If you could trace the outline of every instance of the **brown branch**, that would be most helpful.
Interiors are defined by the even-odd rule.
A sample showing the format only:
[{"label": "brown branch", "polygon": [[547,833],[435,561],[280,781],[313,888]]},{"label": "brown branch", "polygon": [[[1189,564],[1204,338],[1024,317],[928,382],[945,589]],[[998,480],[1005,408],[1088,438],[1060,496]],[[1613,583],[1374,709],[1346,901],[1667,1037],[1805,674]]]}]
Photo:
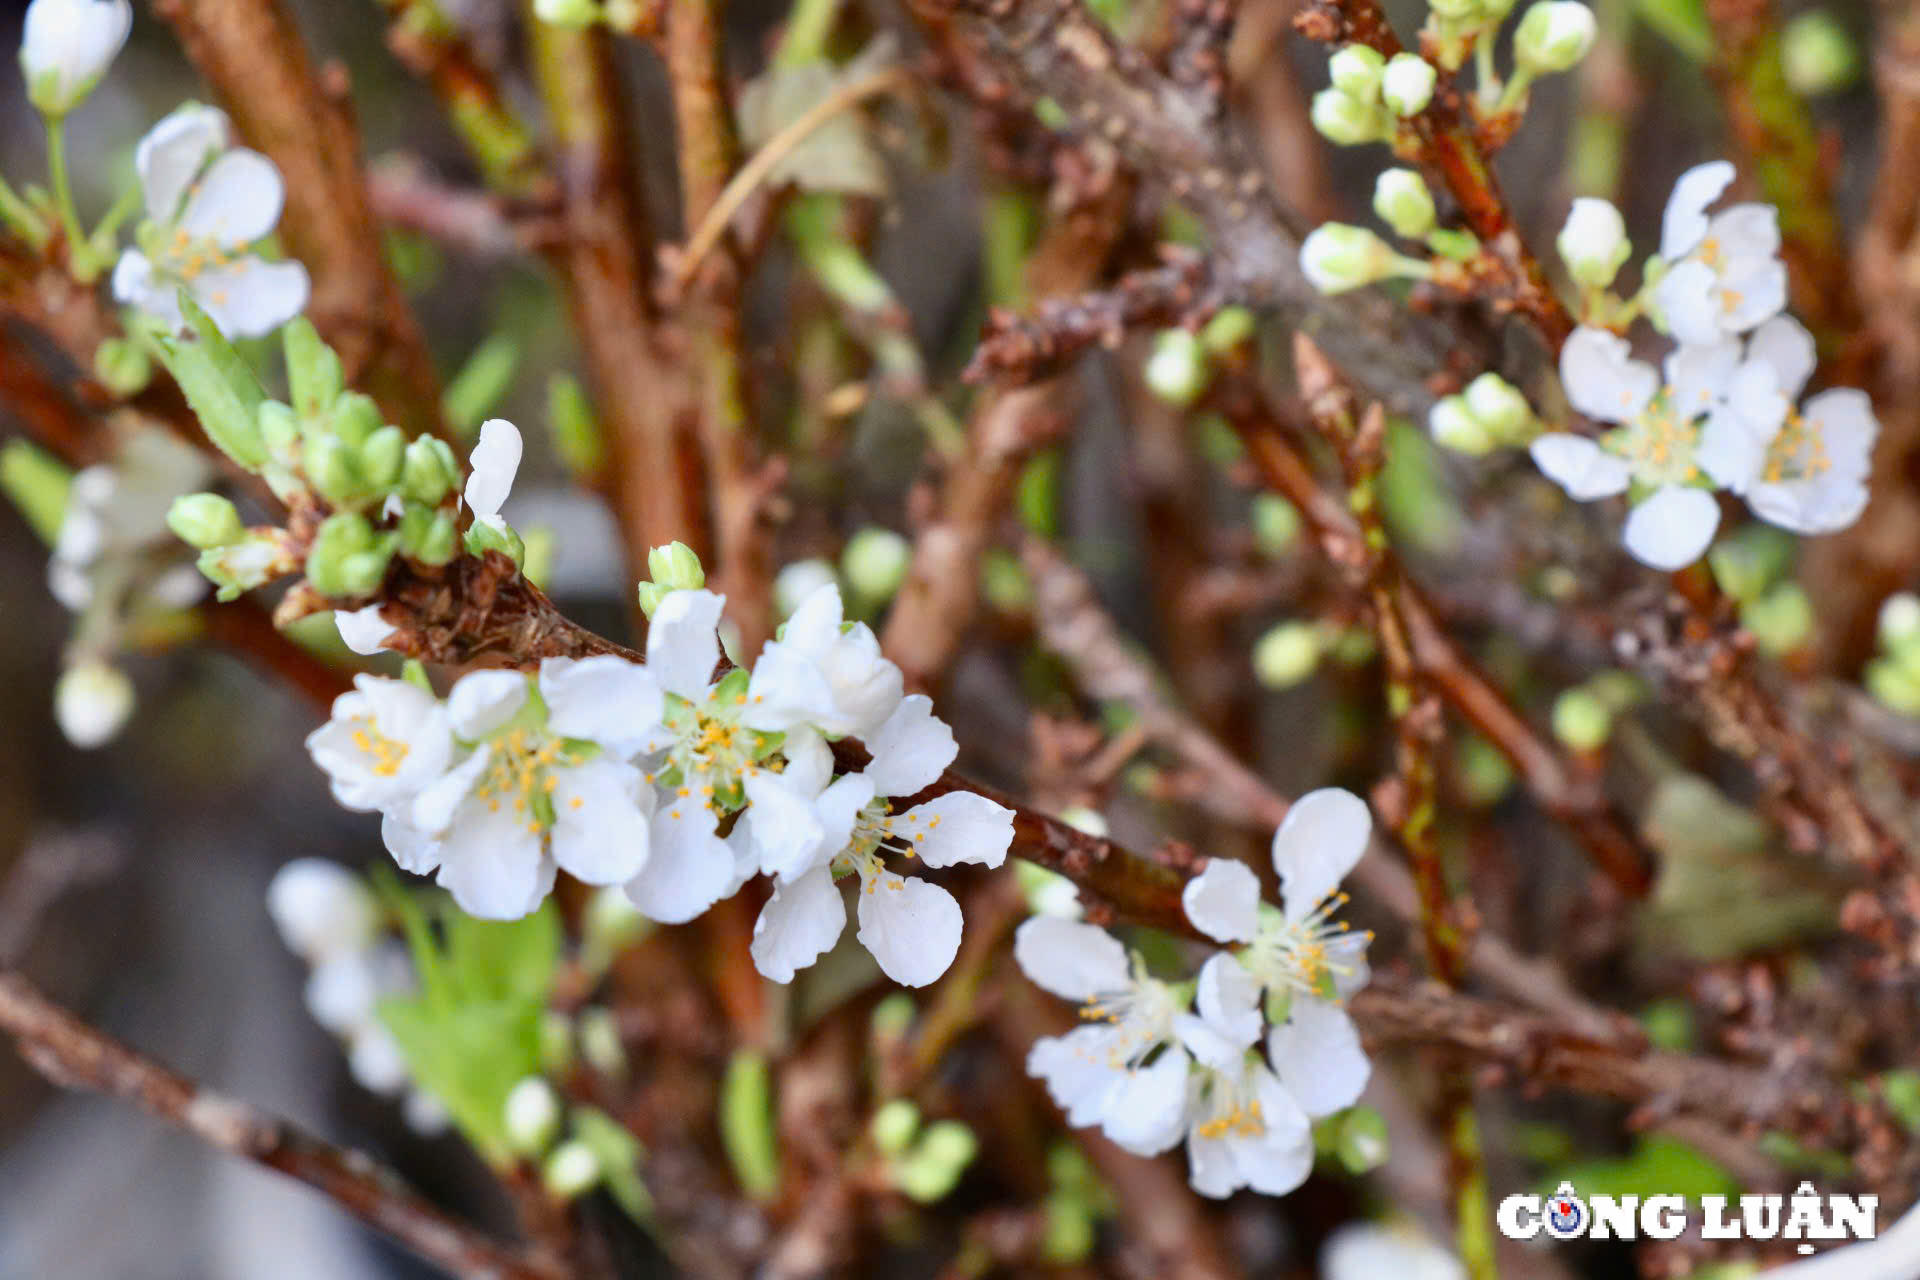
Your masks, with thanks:
[{"label": "brown branch", "polygon": [[153,0],[153,11],[173,26],[188,54],[246,139],[274,161],[286,181],[286,205],[280,226],[288,251],[309,266],[313,289],[308,314],[340,356],[352,383],[364,386],[395,422],[415,433],[441,430],[440,389],[431,358],[413,313],[383,255],[382,242],[360,169],[359,141],[342,73],[330,68],[324,77],[317,75],[292,16],[278,0]]},{"label": "brown branch", "polygon": [[120,1044],[45,997],[19,973],[0,969],[0,1027],[14,1039],[24,1060],[54,1085],[120,1097],[226,1153],[253,1162],[314,1187],[351,1214],[449,1274],[474,1280],[560,1280],[566,1272],[558,1260],[497,1241],[438,1209],[365,1154],[333,1146],[243,1102],[213,1092]]}]

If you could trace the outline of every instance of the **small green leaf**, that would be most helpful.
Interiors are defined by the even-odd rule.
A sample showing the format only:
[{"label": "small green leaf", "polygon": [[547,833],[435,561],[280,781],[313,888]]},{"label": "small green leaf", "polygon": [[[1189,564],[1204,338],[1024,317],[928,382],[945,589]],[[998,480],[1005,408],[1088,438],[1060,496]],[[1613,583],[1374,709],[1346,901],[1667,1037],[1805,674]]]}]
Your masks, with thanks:
[{"label": "small green leaf", "polygon": [[766,1057],[749,1049],[737,1052],[729,1062],[721,1087],[719,1123],[723,1144],[741,1187],[754,1199],[768,1202],[778,1194],[780,1182],[779,1158],[773,1124],[771,1085]]}]

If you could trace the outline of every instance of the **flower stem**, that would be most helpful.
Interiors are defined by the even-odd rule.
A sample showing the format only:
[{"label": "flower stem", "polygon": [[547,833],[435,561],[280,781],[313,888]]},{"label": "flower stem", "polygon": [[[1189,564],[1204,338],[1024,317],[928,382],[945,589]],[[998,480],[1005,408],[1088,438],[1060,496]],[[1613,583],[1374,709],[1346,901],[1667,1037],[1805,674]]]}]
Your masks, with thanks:
[{"label": "flower stem", "polygon": [[1485,28],[1476,39],[1474,49],[1476,76],[1476,99],[1483,111],[1489,109],[1500,98],[1501,82],[1495,63],[1495,43],[1498,33],[1498,26]]},{"label": "flower stem", "polygon": [[98,276],[98,266],[89,243],[80,226],[72,195],[64,148],[63,118],[50,116],[46,120],[49,171],[57,211],[67,242],[68,270],[81,283],[90,283]]}]

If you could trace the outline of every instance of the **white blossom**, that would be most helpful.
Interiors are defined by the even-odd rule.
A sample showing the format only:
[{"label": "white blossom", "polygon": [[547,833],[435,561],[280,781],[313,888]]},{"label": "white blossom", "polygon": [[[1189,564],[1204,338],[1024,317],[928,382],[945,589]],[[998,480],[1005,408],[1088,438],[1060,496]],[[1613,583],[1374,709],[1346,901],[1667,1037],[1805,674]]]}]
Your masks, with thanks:
[{"label": "white blossom", "polygon": [[352,811],[403,811],[422,790],[442,779],[453,759],[455,749],[445,707],[432,694],[408,682],[363,674],[355,678],[355,689],[336,698],[328,722],[308,735],[305,745],[319,767],[328,775],[336,801]]},{"label": "white blossom", "polygon": [[755,697],[763,699],[767,710],[793,723],[808,723],[822,733],[863,735],[883,724],[901,703],[903,679],[899,668],[882,656],[876,636],[865,623],[846,624],[838,585],[825,583],[808,595],[785,623],[779,639],[767,643],[754,667]]},{"label": "white blossom", "polygon": [[163,119],[140,141],[135,159],[149,221],[141,230],[140,247],[125,250],[112,275],[115,299],[136,306],[176,330],[183,322],[175,292],[184,286],[227,336],[254,337],[268,334],[304,310],[310,282],[300,262],[268,262],[249,251],[252,243],[271,233],[279,219],[284,196],[283,180],[271,161],[256,151],[232,146],[229,119],[215,108],[189,102]]},{"label": "white blossom", "polygon": [[1343,1225],[1328,1238],[1320,1253],[1321,1280],[1379,1280],[1384,1276],[1397,1280],[1466,1280],[1467,1270],[1457,1257],[1411,1227],[1381,1225],[1370,1221]]},{"label": "white blossom", "polygon": [[32,0],[25,14],[19,58],[30,99],[37,110],[52,118],[63,117],[87,97],[124,46],[131,28],[132,10],[128,0]]},{"label": "white blossom", "polygon": [[1037,1040],[1027,1057],[1027,1071],[1043,1082],[1074,1127],[1101,1126],[1116,1143],[1139,1154],[1154,1155],[1169,1149],[1183,1137],[1189,1058],[1173,1035],[1174,1019],[1186,1009],[1187,998],[1168,983],[1153,979],[1108,932],[1084,922],[1039,916],[1023,923],[1015,933],[1014,957],[1030,981],[1053,994],[1080,1003],[1085,1025],[1065,1035]]},{"label": "white blossom", "polygon": [[476,521],[498,528],[504,527],[500,512],[510,492],[523,456],[522,438],[515,424],[503,419],[491,419],[481,425],[478,440],[469,456],[469,475],[462,494]]},{"label": "white blossom", "polygon": [[1626,493],[1632,484],[1651,492],[1634,506],[1623,536],[1630,553],[1652,567],[1671,570],[1690,564],[1706,550],[1719,523],[1719,509],[1707,484],[1732,482],[1734,444],[1742,430],[1724,408],[1742,359],[1739,343],[1725,340],[1705,346],[1682,345],[1667,356],[1664,381],[1652,366],[1632,358],[1626,341],[1604,330],[1583,326],[1572,333],[1561,353],[1560,370],[1570,404],[1590,417],[1619,425],[1598,442],[1568,433],[1544,433],[1529,448],[1538,467],[1577,500],[1586,501]]},{"label": "white blossom", "polygon": [[1710,217],[1706,211],[1732,182],[1736,171],[1728,161],[1715,161],[1689,169],[1676,183],[1665,210],[1660,255],[1668,267],[1654,294],[1669,330],[1679,342],[1704,344],[1749,331],[1781,311],[1786,304],[1787,276],[1778,254],[1781,243],[1776,209],[1761,203],[1738,204]]},{"label": "white blossom", "polygon": [[267,891],[267,909],[287,948],[311,963],[366,949],[379,934],[379,912],[371,891],[359,876],[340,865],[320,858],[298,858],[279,868]]},{"label": "white blossom", "polygon": [[[865,737],[873,762],[861,773],[846,775],[808,796],[800,783],[779,775],[755,794],[749,813],[764,865],[779,883],[756,923],[752,953],[761,972],[783,983],[829,948],[845,926],[845,908],[833,883],[836,875],[858,876],[858,937],[889,977],[907,986],[926,985],[946,970],[957,951],[963,923],[958,905],[946,889],[887,869],[885,853],[906,854],[935,869],[966,861],[997,868],[1004,860],[1013,835],[1013,812],[977,794],[955,790],[896,814],[888,798],[915,794],[935,783],[957,751],[950,729],[931,713],[931,700],[917,694],[901,700],[887,721]],[[793,809],[796,799],[810,806],[813,827],[798,819],[769,832],[765,800]]]}]

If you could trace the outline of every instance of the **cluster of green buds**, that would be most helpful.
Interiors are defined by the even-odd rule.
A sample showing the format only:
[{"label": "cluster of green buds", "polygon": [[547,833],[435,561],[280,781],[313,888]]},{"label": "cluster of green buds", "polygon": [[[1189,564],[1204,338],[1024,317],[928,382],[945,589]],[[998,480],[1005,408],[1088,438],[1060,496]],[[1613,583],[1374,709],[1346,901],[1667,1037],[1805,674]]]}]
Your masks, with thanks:
[{"label": "cluster of green buds", "polygon": [[1815,637],[1815,621],[1811,604],[1802,586],[1790,576],[1797,543],[1793,536],[1773,526],[1753,522],[1720,539],[1709,553],[1708,563],[1721,590],[1738,603],[1741,625],[1751,634],[1762,652],[1776,659],[1805,649]]},{"label": "cluster of green buds", "polygon": [[1214,361],[1246,343],[1256,330],[1253,313],[1242,307],[1226,307],[1217,313],[1196,332],[1185,328],[1168,329],[1158,334],[1142,374],[1147,387],[1157,398],[1177,408],[1188,408],[1202,396],[1212,380]]},{"label": "cluster of green buds", "polygon": [[1040,1259],[1055,1266],[1068,1267],[1083,1265],[1095,1247],[1098,1222],[1114,1216],[1118,1208],[1114,1195],[1079,1148],[1070,1142],[1055,1143],[1046,1153],[1049,1190],[1042,1206],[1046,1225],[1040,1248]]},{"label": "cluster of green buds", "polygon": [[1314,95],[1310,115],[1316,130],[1336,145],[1352,146],[1378,142],[1395,143],[1405,120],[1426,110],[1432,99],[1438,76],[1436,68],[1417,54],[1402,52],[1388,59],[1371,47],[1355,44],[1338,49],[1329,59],[1330,86]]},{"label": "cluster of green buds", "polygon": [[955,1187],[977,1153],[978,1141],[970,1128],[960,1121],[948,1119],[923,1125],[919,1108],[909,1099],[895,1098],[879,1107],[870,1124],[869,1135],[892,1185],[909,1198],[927,1205],[945,1198]]},{"label": "cluster of green buds", "polygon": [[1880,653],[1868,665],[1865,675],[1866,686],[1874,698],[1901,715],[1920,717],[1920,598],[1909,592],[1899,592],[1888,597],[1882,605],[1878,620],[1878,638]]},{"label": "cluster of green buds", "polygon": [[[538,1165],[543,1186],[558,1200],[572,1200],[604,1187],[637,1222],[651,1219],[651,1200],[636,1170],[643,1153],[638,1140],[611,1118],[590,1107],[568,1107],[545,1077],[536,1075],[523,1078],[506,1094],[501,1127],[513,1155]],[[563,1124],[570,1132],[561,1139]]]},{"label": "cluster of green buds", "polygon": [[1498,374],[1490,371],[1471,380],[1461,393],[1440,398],[1429,413],[1429,427],[1435,441],[1450,449],[1473,456],[1482,456],[1497,447],[1525,447],[1539,433],[1541,425],[1523,394]]},{"label": "cluster of green buds", "polygon": [[1434,256],[1427,258],[1411,256],[1396,249],[1389,241],[1367,228],[1332,222],[1321,225],[1306,237],[1301,246],[1300,264],[1309,281],[1323,293],[1334,294],[1392,279],[1427,280],[1442,284],[1461,284],[1466,263],[1478,256],[1481,246],[1470,231],[1436,226],[1436,203],[1422,176],[1410,168],[1392,168],[1381,173],[1376,182],[1372,209],[1400,238],[1419,243]]},{"label": "cluster of green buds", "polygon": [[[396,554],[425,566],[444,566],[463,549],[457,504],[463,468],[446,442],[427,436],[410,439],[400,427],[388,423],[372,398],[346,387],[340,360],[305,319],[296,319],[282,330],[290,403],[270,398],[249,366],[208,316],[183,293],[181,303],[191,329],[183,335],[153,332],[151,340],[197,414],[210,440],[246,471],[259,475],[296,516],[293,529],[244,526],[232,503],[212,493],[186,494],[175,503],[168,522],[179,537],[201,550],[200,567],[225,599],[302,569],[314,592],[331,600],[355,600],[378,592]],[[520,561],[523,544],[493,513],[480,513],[463,541],[470,552],[499,549]]]},{"label": "cluster of green buds", "polygon": [[1422,47],[1430,51],[1439,65],[1449,71],[1458,71],[1479,42],[1490,40],[1499,29],[1514,6],[1514,0],[1429,0],[1428,18],[1420,33]]}]

